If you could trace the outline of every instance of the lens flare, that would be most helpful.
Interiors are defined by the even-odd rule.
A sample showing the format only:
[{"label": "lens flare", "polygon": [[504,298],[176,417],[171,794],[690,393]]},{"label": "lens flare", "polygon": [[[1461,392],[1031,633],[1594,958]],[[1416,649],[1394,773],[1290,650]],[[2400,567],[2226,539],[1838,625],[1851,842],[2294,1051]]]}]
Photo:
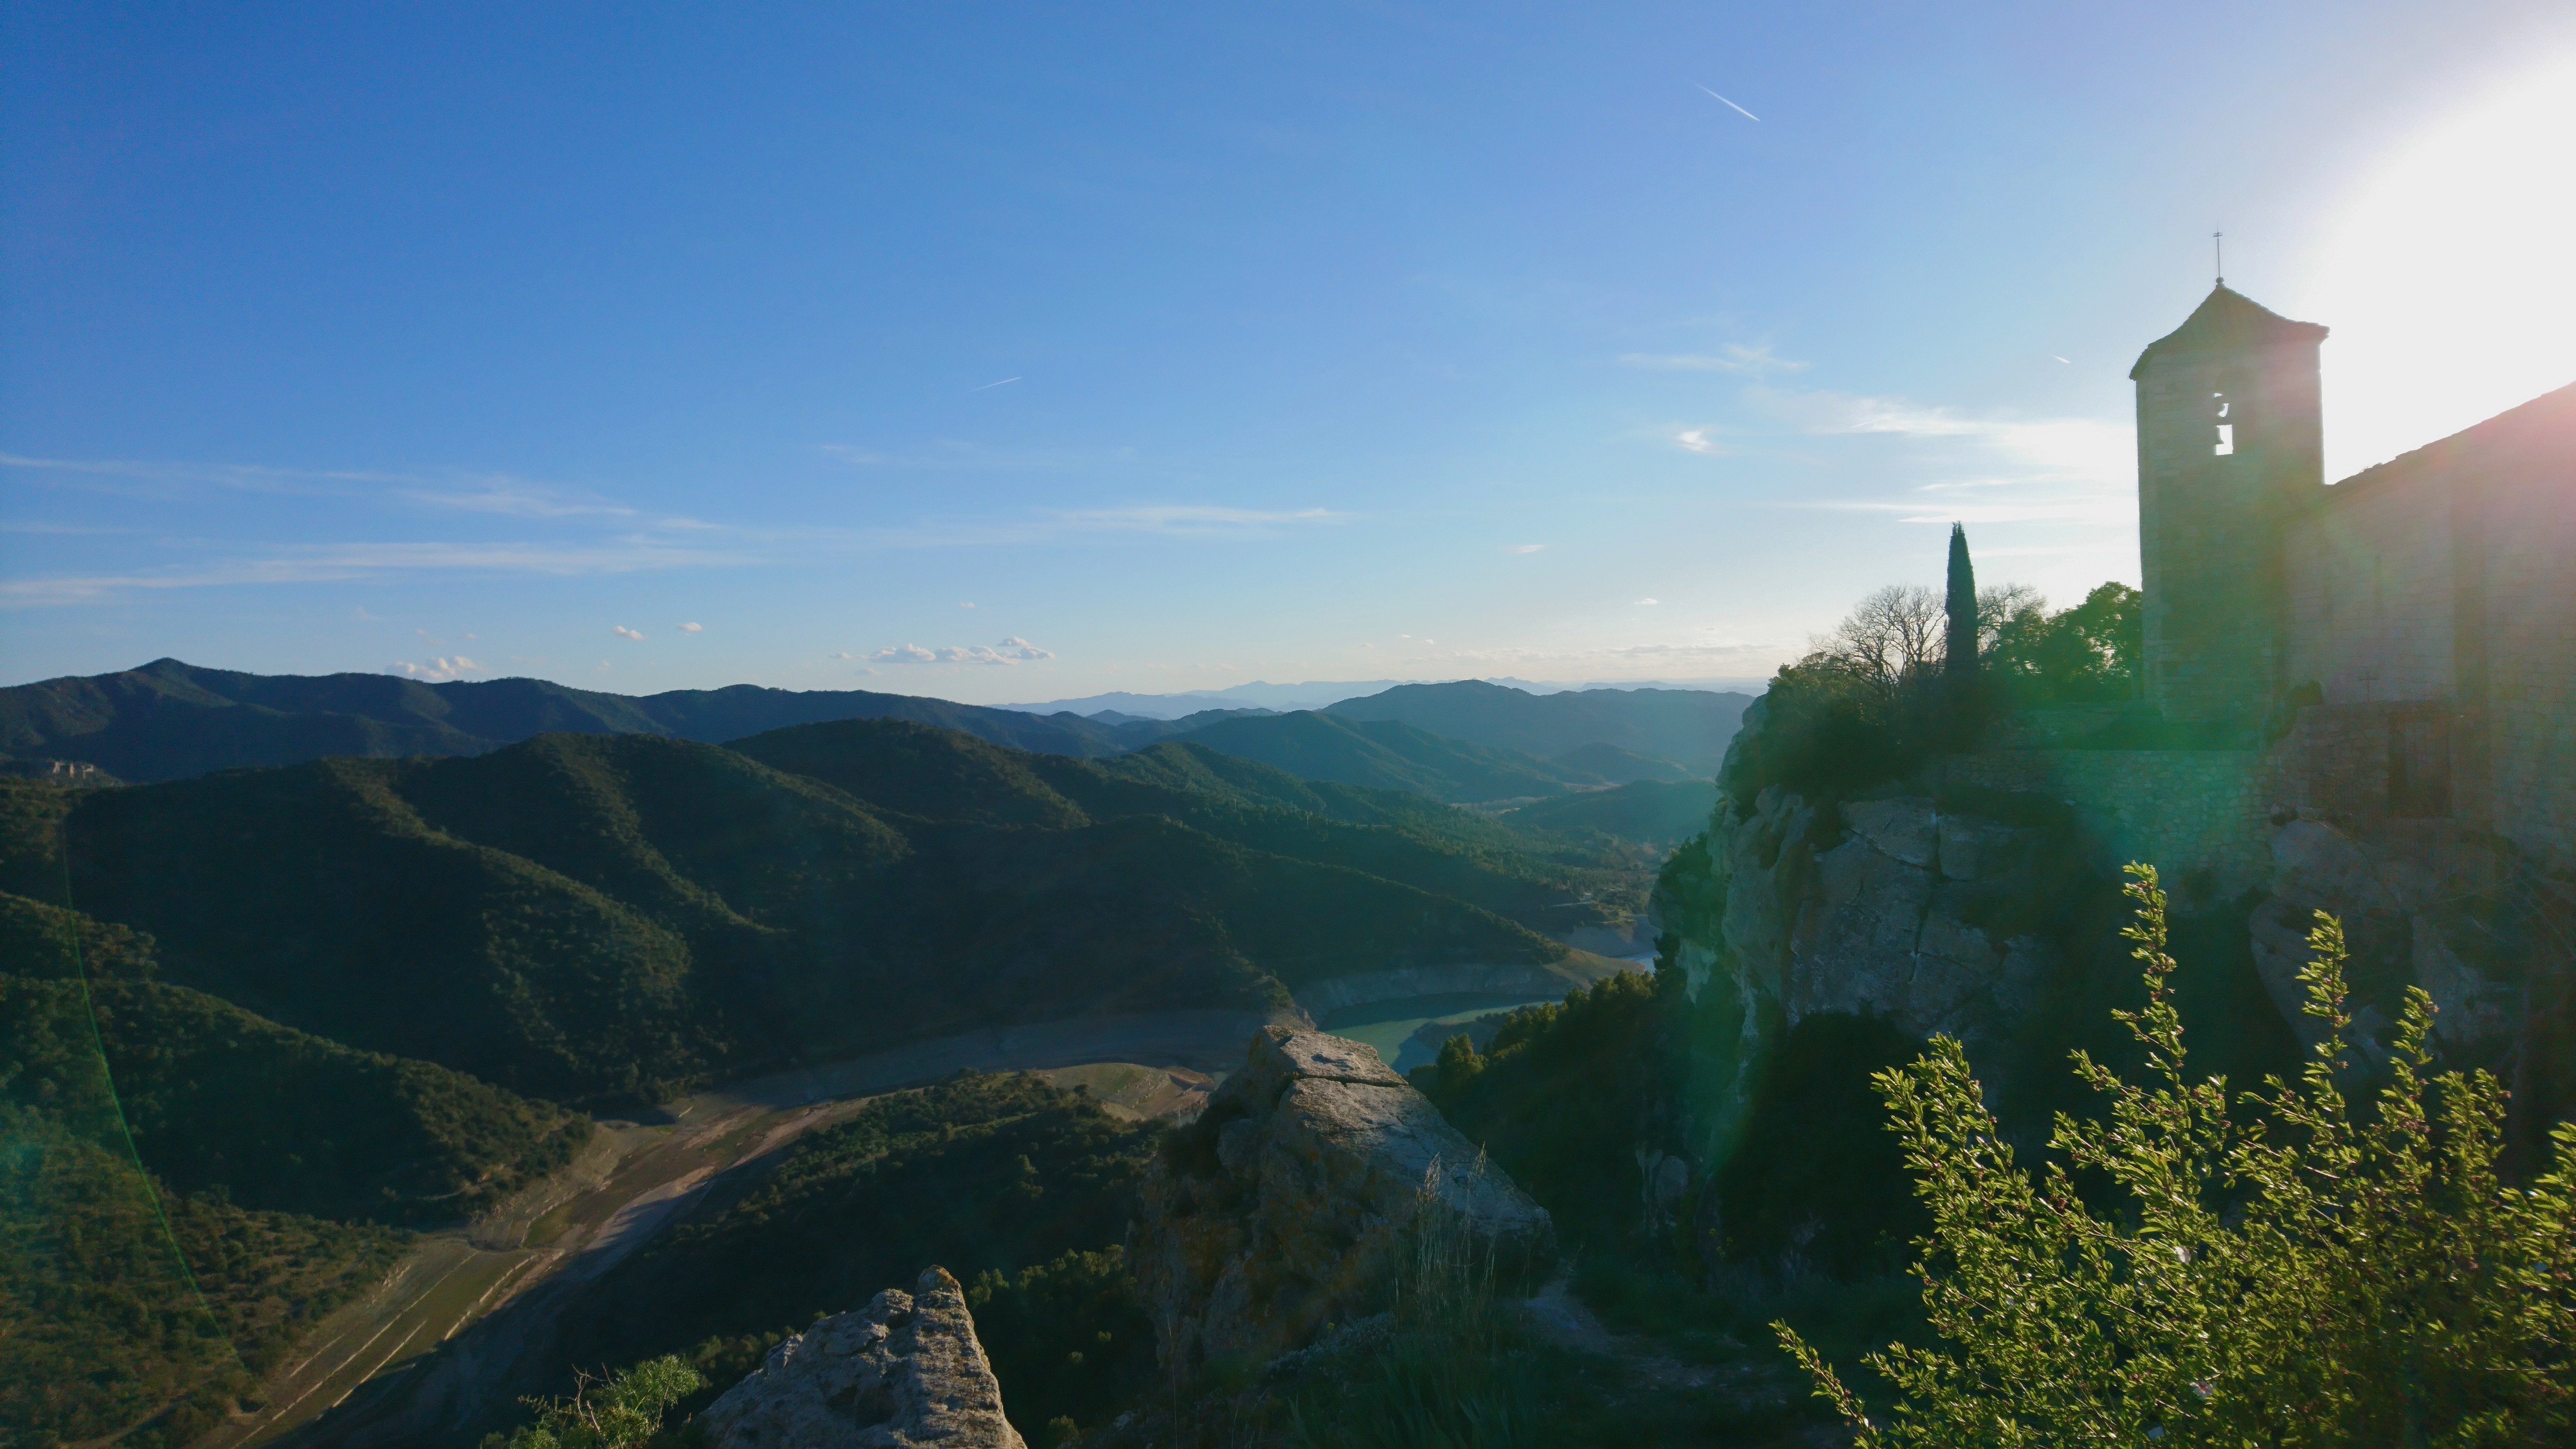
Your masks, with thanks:
[{"label": "lens flare", "polygon": [[2458,113],[2405,144],[2355,191],[2331,225],[2292,314],[2333,327],[2323,355],[2327,477],[2340,478],[2576,380],[2576,52],[2567,52],[2485,88]]}]

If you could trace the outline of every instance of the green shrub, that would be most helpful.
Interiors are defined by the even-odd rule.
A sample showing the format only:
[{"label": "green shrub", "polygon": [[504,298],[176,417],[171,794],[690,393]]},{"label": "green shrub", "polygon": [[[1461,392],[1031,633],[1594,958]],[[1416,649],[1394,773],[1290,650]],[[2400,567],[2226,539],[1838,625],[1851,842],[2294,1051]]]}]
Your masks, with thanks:
[{"label": "green shrub", "polygon": [[[2166,1442],[2177,1445],[2564,1444],[2576,1426],[2576,1124],[2554,1128],[2554,1169],[2523,1190],[2499,1179],[2504,1090],[2484,1072],[2426,1079],[2433,1001],[2410,987],[2376,1112],[2355,1113],[2338,1084],[2349,1071],[2342,927],[2321,911],[2311,937],[2307,1011],[2330,1028],[2294,1087],[2277,1077],[2238,1099],[2251,1120],[2233,1116],[2225,1078],[2192,1079],[2172,990],[2163,894],[2150,867],[2131,866],[2138,921],[2127,932],[2146,971],[2147,1007],[2119,1017],[2146,1051],[2151,1088],[2131,1084],[2078,1051],[2076,1075],[2108,1101],[2107,1122],[2060,1115],[2048,1146],[2065,1157],[2034,1177],[2016,1163],[1955,1039],[1938,1038],[1923,1058],[1877,1078],[1934,1222],[1917,1269],[1937,1348],[1892,1347],[1865,1360],[1903,1394],[1894,1412],[1878,1420],[1794,1330],[1776,1332],[1867,1446]],[[2106,1182],[2126,1209],[2106,1218],[2089,1207],[2073,1173]]]},{"label": "green shrub", "polygon": [[664,1355],[598,1379],[585,1374],[572,1395],[560,1398],[531,1398],[521,1401],[536,1414],[533,1422],[519,1427],[506,1437],[496,1434],[485,1437],[484,1449],[642,1449],[660,1433],[665,1415],[672,1405],[706,1387],[705,1379],[675,1355]]},{"label": "green shrub", "polygon": [[[1101,1251],[1075,1251],[1014,1274],[989,1269],[977,1275],[965,1296],[1002,1391],[1006,1409],[1014,1424],[1104,1424],[1150,1380],[1154,1362],[1153,1327],[1125,1265],[1122,1248],[1114,1244]],[[1033,1444],[1047,1440],[1031,1433]]]},{"label": "green shrub", "polygon": [[1679,995],[1678,972],[1651,976],[1624,972],[1568,994],[1563,1003],[1525,1008],[1508,1018],[1485,1053],[1476,1052],[1465,1036],[1450,1039],[1433,1065],[1415,1070],[1413,1081],[1461,1132],[1484,1147],[1505,1171],[1551,1211],[1570,1238],[1605,1240],[1622,1235],[1636,1219],[1641,1183],[1635,1148],[1664,1134],[1662,1116],[1672,1096],[1667,994]]}]

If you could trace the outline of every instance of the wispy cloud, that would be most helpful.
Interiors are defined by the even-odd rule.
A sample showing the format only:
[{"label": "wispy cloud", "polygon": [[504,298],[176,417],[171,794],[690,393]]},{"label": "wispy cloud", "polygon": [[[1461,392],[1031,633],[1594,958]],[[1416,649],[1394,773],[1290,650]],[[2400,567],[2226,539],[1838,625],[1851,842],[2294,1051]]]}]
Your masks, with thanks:
[{"label": "wispy cloud", "polygon": [[634,641],[641,642],[648,637],[641,632],[622,625],[617,625],[612,627],[615,635]]},{"label": "wispy cloud", "polygon": [[1971,415],[1954,408],[1919,404],[1903,399],[1814,393],[1798,395],[1765,394],[1765,401],[1809,435],[1898,436],[1960,451],[1950,455],[1968,474],[1919,484],[1897,497],[1813,500],[1799,506],[1884,515],[1903,523],[2061,524],[2115,529],[2134,525],[2135,434],[2129,425],[2077,418],[2031,419]]},{"label": "wispy cloud", "polygon": [[425,664],[403,661],[398,661],[388,666],[387,672],[429,682],[443,682],[453,680],[475,672],[488,672],[487,668],[463,656],[449,657],[434,657]]},{"label": "wispy cloud", "polygon": [[1815,393],[1773,396],[1774,405],[1812,434],[1892,434],[1923,438],[1975,439],[2022,463],[2058,476],[2105,482],[2128,481],[2135,469],[2134,431],[2130,426],[2089,419],[2023,419],[1969,417],[1952,408],[1922,405],[1899,399]]},{"label": "wispy cloud", "polygon": [[691,634],[703,632],[703,625],[696,622],[685,622],[677,626],[681,632]]},{"label": "wispy cloud", "polygon": [[522,518],[561,518],[587,516],[634,517],[637,510],[602,499],[505,478],[491,478],[453,489],[421,487],[397,489],[399,497],[428,506]]},{"label": "wispy cloud", "polygon": [[1728,344],[1715,354],[1669,354],[1625,353],[1616,358],[1619,365],[1641,370],[1715,372],[1745,375],[1761,375],[1805,370],[1809,363],[1775,357],[1768,345],[1756,347]]},{"label": "wispy cloud", "polygon": [[1549,545],[1542,543],[1523,543],[1504,546],[1502,550],[1505,554],[1516,555],[1529,555],[1546,549]]},{"label": "wispy cloud", "polygon": [[1056,656],[1050,651],[1040,648],[1023,638],[1012,636],[993,646],[949,646],[931,649],[908,643],[881,649],[868,657],[872,662],[892,664],[948,664],[1009,666],[1052,659]]},{"label": "wispy cloud", "polygon": [[1716,428],[1709,426],[1676,430],[1669,438],[1673,445],[1685,451],[1705,455],[1723,455],[1727,449],[1714,438]]},{"label": "wispy cloud", "polygon": [[125,591],[341,581],[387,573],[417,571],[480,571],[528,573],[568,577],[687,567],[731,566],[753,561],[741,553],[671,547],[644,537],[589,546],[554,547],[517,543],[355,543],[276,546],[263,555],[153,571],[0,580],[0,604],[47,605],[85,602]]}]

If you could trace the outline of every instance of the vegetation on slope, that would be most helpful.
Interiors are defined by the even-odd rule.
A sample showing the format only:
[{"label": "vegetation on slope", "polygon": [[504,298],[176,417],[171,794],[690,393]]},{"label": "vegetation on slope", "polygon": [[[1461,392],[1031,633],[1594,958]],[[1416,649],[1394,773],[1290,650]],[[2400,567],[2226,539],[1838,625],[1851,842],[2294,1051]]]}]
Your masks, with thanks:
[{"label": "vegetation on slope", "polygon": [[2021,705],[2109,702],[2133,698],[2141,673],[2140,595],[2115,581],[2096,588],[2081,605],[2051,614],[2037,595],[2019,587],[1988,588],[1977,595],[1978,669],[1965,675],[1948,671],[1944,601],[1929,589],[1893,586],[1874,592],[1799,661],[1781,668],[1765,696],[1749,709],[1720,774],[1720,783],[1739,809],[1749,811],[1761,789],[1779,784],[1816,798],[1837,797],[1904,775],[1931,752],[1967,747],[2002,713]]},{"label": "vegetation on slope", "polygon": [[1598,743],[1657,761],[1670,761],[1703,775],[1715,770],[1751,697],[1741,693],[1662,689],[1595,689],[1538,695],[1482,681],[1464,680],[1432,684],[1407,684],[1328,706],[1330,714],[1357,720],[1394,720],[1452,739],[1549,758]]},{"label": "vegetation on slope", "polygon": [[786,691],[746,685],[630,698],[525,678],[428,684],[385,675],[266,676],[203,668],[164,658],[137,669],[93,677],[69,677],[0,689],[0,754],[91,763],[121,778],[144,782],[188,778],[221,768],[288,765],[329,756],[475,755],[546,732],[639,733],[714,743],[788,725],[840,718],[900,718],[963,731],[1018,747],[1078,755],[1107,755],[1124,747],[1116,732],[1070,714],[1048,717],[927,698],[856,691]]},{"label": "vegetation on slope", "polygon": [[1226,720],[1189,733],[1186,742],[1271,765],[1310,780],[1408,790],[1452,803],[1554,795],[1569,787],[1606,784],[1600,777],[1532,756],[1436,735],[1397,720],[1359,720],[1336,713],[1300,711],[1287,714]]},{"label": "vegetation on slope", "polygon": [[1896,1413],[1875,1418],[1790,1326],[1776,1329],[1866,1446],[2156,1440],[2176,1444],[2563,1444],[2576,1418],[2576,1124],[2555,1128],[2551,1169],[2525,1190],[2501,1179],[2505,1090],[2487,1073],[2429,1075],[2434,1001],[2410,987],[2386,1074],[2370,1110],[2356,1111],[2340,1084],[2351,1079],[2342,928],[2322,911],[2310,939],[2306,1011],[2329,1029],[2294,1085],[2276,1076],[2241,1096],[2190,1063],[2168,955],[2164,900],[2152,868],[2131,866],[2139,921],[2126,932],[2144,969],[2147,1006],[2121,1018],[2148,1063],[2143,1087],[2078,1050],[2074,1073],[2098,1096],[2095,1115],[2059,1117],[2038,1176],[2023,1167],[1956,1041],[1938,1037],[1923,1058],[1875,1077],[1933,1220],[1917,1269],[1936,1346],[1890,1348],[1868,1360],[1903,1396]]},{"label": "vegetation on slope", "polygon": [[[433,1060],[528,1094],[589,1103],[661,1098],[705,1078],[1013,1020],[1180,1006],[1258,1007],[1319,976],[1424,963],[1555,961],[1566,949],[1499,913],[1540,922],[1572,890],[1573,872],[1509,850],[1464,850],[1423,830],[1330,821],[1149,783],[1151,769],[1097,774],[916,725],[854,722],[803,728],[732,751],[645,736],[550,735],[482,757],[399,761],[342,760],[80,795],[63,818],[74,894],[90,915],[153,933],[165,975],[291,1026],[365,1049]],[[1039,775],[1041,764],[1096,801],[1142,791],[1159,807],[1094,818]],[[942,815],[920,815],[856,796],[842,782]],[[766,752],[815,775],[790,774],[753,758]]]},{"label": "vegetation on slope", "polygon": [[1508,824],[1523,829],[1598,836],[1670,847],[1704,830],[1717,802],[1717,788],[1710,780],[1681,783],[1638,781],[1610,790],[1558,797],[1518,807],[1502,816]]},{"label": "vegetation on slope", "polygon": [[327,1218],[416,1225],[461,1219],[569,1160],[591,1133],[589,1120],[430,1064],[358,1051],[275,1025],[202,992],[151,981],[98,981],[92,989],[98,1036],[94,1040],[77,981],[0,976],[0,1090],[13,1102],[36,1107],[62,1100],[95,1073],[100,1040],[138,1153],[154,1175],[183,1193],[221,1192],[240,1205]]},{"label": "vegetation on slope", "polygon": [[1095,1427],[1143,1385],[1152,1365],[1152,1335],[1117,1252],[1132,1209],[1135,1182],[1157,1129],[1117,1121],[1083,1098],[1022,1075],[973,1075],[875,1100],[850,1120],[803,1139],[770,1175],[702,1208],[611,1272],[573,1311],[559,1371],[678,1352],[712,1381],[691,1409],[739,1379],[779,1337],[829,1313],[849,1310],[938,1263],[970,1285],[970,1302],[1013,1421],[1034,1438],[1059,1415]]}]

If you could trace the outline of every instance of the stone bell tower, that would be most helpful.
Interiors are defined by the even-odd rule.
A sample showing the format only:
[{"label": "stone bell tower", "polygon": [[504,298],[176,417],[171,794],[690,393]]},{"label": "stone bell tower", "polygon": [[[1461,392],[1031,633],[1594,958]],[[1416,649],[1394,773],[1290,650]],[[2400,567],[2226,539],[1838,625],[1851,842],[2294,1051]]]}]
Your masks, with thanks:
[{"label": "stone bell tower", "polygon": [[2222,281],[2180,327],[2144,350],[2135,366],[2146,699],[2170,722],[2208,726],[2222,735],[2251,734],[2281,697],[2286,625],[2282,541],[2288,517],[2322,497],[2319,349],[2327,328],[2282,318],[2225,286]]}]

